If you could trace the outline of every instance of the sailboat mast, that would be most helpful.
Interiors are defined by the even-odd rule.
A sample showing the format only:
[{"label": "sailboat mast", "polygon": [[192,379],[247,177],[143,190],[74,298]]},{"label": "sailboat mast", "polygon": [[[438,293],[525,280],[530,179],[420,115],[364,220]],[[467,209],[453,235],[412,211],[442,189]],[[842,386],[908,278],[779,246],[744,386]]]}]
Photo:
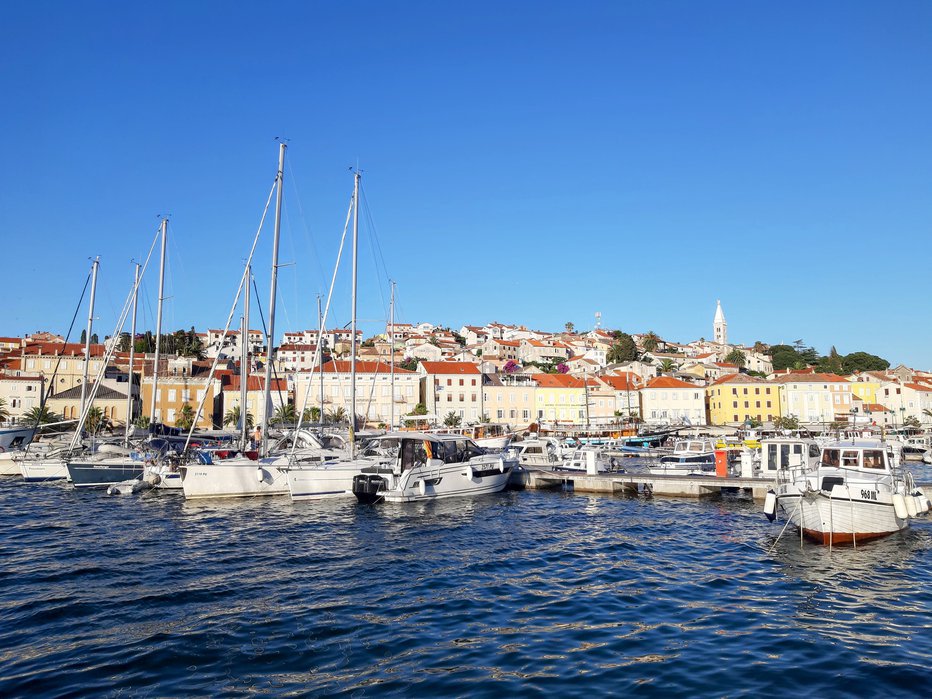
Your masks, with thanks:
[{"label": "sailboat mast", "polygon": [[361,174],[357,169],[354,175],[354,185],[353,234],[352,271],[351,330],[351,383],[350,436],[351,453],[354,452],[355,444],[356,420],[356,355],[357,351],[356,340],[357,314],[357,273],[358,251],[358,220],[359,198],[359,185]]},{"label": "sailboat mast", "polygon": [[138,292],[141,265],[135,262],[133,307],[130,338],[127,399],[125,434],[125,445],[128,446],[133,412],[133,397],[135,341],[137,316]]},{"label": "sailboat mast", "polygon": [[150,408],[150,422],[154,424],[156,420],[156,411],[160,354],[163,309],[164,295],[164,282],[167,241],[167,219],[163,219],[161,223],[161,249],[156,327],[156,340],[153,367],[153,384]]},{"label": "sailboat mast", "polygon": [[248,397],[249,357],[249,346],[248,342],[249,328],[250,295],[251,281],[251,265],[247,265],[246,274],[246,281],[244,293],[243,324],[241,338],[240,381],[241,385],[240,392],[240,425],[243,448],[246,448],[248,437],[248,411],[247,407]]},{"label": "sailboat mast", "polygon": [[274,331],[277,288],[277,276],[282,204],[283,196],[283,174],[286,144],[280,141],[277,181],[276,203],[274,227],[269,312],[269,323],[267,341],[267,358],[265,370],[264,407],[262,425],[262,436],[261,455],[267,455],[269,414],[271,403],[271,388],[272,366],[274,350]]},{"label": "sailboat mast", "polygon": [[391,281],[390,312],[390,388],[391,396],[389,429],[394,431],[395,417],[394,359],[395,341],[394,300],[395,292],[395,282]]},{"label": "sailboat mast", "polygon": [[317,369],[319,374],[319,412],[318,423],[323,426],[324,418],[324,379],[322,367],[323,361],[323,354],[322,347],[318,346],[321,344],[324,330],[323,325],[323,318],[321,306],[321,295],[317,294],[318,325],[319,327],[318,338],[318,343],[317,354],[320,358]]},{"label": "sailboat mast", "polygon": [[84,353],[85,357],[83,371],[83,378],[81,386],[80,413],[82,416],[85,410],[87,386],[89,373],[91,339],[92,333],[97,277],[99,266],[99,256],[92,262],[92,275],[91,290],[89,302],[88,322],[86,332]]}]

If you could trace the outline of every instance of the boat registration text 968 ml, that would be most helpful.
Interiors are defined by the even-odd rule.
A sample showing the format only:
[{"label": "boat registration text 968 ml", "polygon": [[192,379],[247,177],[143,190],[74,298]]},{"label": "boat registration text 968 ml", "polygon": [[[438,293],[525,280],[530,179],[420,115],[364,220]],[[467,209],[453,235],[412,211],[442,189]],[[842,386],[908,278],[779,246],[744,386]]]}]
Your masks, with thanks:
[{"label": "boat registration text 968 ml", "polygon": [[863,489],[859,492],[861,493],[861,498],[865,500],[869,500],[876,501],[878,500],[878,492],[873,490],[867,490]]}]

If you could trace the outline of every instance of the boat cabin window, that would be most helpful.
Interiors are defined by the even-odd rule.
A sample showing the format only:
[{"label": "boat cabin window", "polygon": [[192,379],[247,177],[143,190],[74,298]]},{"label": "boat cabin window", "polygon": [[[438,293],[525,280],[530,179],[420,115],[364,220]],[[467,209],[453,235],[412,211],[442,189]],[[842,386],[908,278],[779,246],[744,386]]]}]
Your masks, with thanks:
[{"label": "boat cabin window", "polygon": [[427,452],[425,448],[425,442],[421,440],[404,440],[402,448],[402,461],[401,466],[404,471],[426,464],[427,458]]},{"label": "boat cabin window", "polygon": [[822,458],[821,462],[822,466],[837,468],[840,466],[840,451],[836,449],[825,449],[822,454]]},{"label": "boat cabin window", "polygon": [[767,464],[768,470],[775,470],[778,468],[777,457],[777,444],[768,444],[767,453]]},{"label": "boat cabin window", "polygon": [[843,468],[858,468],[858,451],[854,450],[843,450],[841,459]]},{"label": "boat cabin window", "polygon": [[482,455],[486,452],[471,440],[466,440],[466,446],[463,460],[468,460],[474,457]]},{"label": "boat cabin window", "polygon": [[883,451],[879,450],[865,450],[863,453],[863,466],[867,469],[877,469],[882,470],[885,468]]},{"label": "boat cabin window", "polygon": [[542,447],[538,446],[530,446],[525,449],[525,454],[542,454]]}]

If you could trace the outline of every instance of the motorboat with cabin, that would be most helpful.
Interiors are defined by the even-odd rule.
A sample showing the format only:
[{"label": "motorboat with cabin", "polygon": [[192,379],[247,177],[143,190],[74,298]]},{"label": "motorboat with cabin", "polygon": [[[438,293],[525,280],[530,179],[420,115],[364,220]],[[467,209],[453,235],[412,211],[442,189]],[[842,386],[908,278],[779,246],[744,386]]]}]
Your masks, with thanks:
[{"label": "motorboat with cabin", "polygon": [[504,489],[518,461],[507,452],[490,453],[478,446],[473,440],[455,435],[442,435],[427,433],[404,433],[400,437],[396,458],[388,463],[366,467],[353,479],[352,492],[362,503],[389,502],[407,502],[495,493]]},{"label": "motorboat with cabin", "polygon": [[572,450],[564,446],[556,437],[541,437],[535,436],[520,442],[512,442],[509,451],[518,461],[522,467],[551,469],[560,464],[571,455]]},{"label": "motorboat with cabin", "polygon": [[19,459],[26,447],[30,444],[36,431],[35,427],[17,426],[0,427],[0,476],[14,476],[20,474]]},{"label": "motorboat with cabin", "polygon": [[561,462],[553,465],[552,470],[559,471],[581,472],[590,475],[602,473],[624,471],[619,468],[615,457],[606,458],[605,449],[588,446],[581,446],[573,451],[569,456]]},{"label": "motorboat with cabin", "polygon": [[659,462],[649,466],[649,472],[653,475],[668,475],[677,476],[700,475],[715,475],[715,444],[710,438],[689,438],[678,440],[674,445],[672,453],[660,457]]},{"label": "motorboat with cabin", "polygon": [[814,466],[791,457],[786,464],[777,469],[774,488],[766,495],[764,512],[772,522],[780,511],[788,521],[798,527],[806,538],[822,544],[855,544],[890,535],[908,528],[910,519],[929,512],[931,502],[914,483],[911,473],[901,467],[900,458],[892,444],[881,440],[855,439],[832,442],[822,448],[818,463]]}]

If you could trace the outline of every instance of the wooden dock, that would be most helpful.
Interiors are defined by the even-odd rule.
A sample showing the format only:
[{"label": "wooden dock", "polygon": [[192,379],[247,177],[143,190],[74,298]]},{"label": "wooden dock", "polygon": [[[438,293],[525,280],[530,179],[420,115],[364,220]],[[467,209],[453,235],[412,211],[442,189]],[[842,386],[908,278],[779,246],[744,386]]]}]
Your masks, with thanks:
[{"label": "wooden dock", "polygon": [[[767,492],[774,484],[773,478],[751,477],[684,476],[654,475],[647,473],[604,473],[592,475],[576,471],[556,471],[529,469],[519,469],[512,473],[511,485],[518,488],[549,490],[572,490],[576,492],[633,495],[643,494],[687,498],[700,498],[719,497],[724,492],[744,491],[757,500],[763,501]],[[932,484],[917,484],[928,497],[932,497]]]}]

